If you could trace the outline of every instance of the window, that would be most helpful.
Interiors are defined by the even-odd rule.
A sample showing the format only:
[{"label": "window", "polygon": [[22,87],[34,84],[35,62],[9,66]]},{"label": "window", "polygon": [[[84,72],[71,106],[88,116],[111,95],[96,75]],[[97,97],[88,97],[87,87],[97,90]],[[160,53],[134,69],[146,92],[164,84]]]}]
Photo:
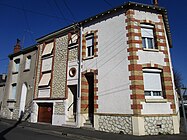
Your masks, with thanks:
[{"label": "window", "polygon": [[42,62],[42,72],[44,72],[51,71],[52,67],[52,59],[54,58],[51,57],[49,58],[43,59]]},{"label": "window", "polygon": [[25,66],[25,70],[29,70],[30,69],[31,61],[31,56],[27,56]]},{"label": "window", "polygon": [[43,51],[42,56],[44,56],[52,54],[53,49],[54,45],[54,43],[52,42],[47,44],[46,44]]},{"label": "window", "polygon": [[141,29],[142,40],[142,44],[143,48],[151,49],[155,49],[154,38],[154,30],[153,32],[154,26],[148,25],[140,25],[142,26]]},{"label": "window", "polygon": [[12,94],[10,95],[10,99],[15,100],[16,98],[16,83],[12,84]]},{"label": "window", "polygon": [[43,74],[41,79],[39,83],[39,87],[48,87],[51,79],[51,73],[47,73]]},{"label": "window", "polygon": [[162,87],[161,74],[161,70],[155,69],[144,69],[143,71],[144,87],[144,91],[145,97],[152,97],[156,98],[154,97],[158,98],[162,97]]},{"label": "window", "polygon": [[14,59],[14,72],[18,72],[19,71],[20,59],[16,59],[15,61]]},{"label": "window", "polygon": [[90,34],[86,36],[86,57],[90,57],[94,55],[94,34]]}]

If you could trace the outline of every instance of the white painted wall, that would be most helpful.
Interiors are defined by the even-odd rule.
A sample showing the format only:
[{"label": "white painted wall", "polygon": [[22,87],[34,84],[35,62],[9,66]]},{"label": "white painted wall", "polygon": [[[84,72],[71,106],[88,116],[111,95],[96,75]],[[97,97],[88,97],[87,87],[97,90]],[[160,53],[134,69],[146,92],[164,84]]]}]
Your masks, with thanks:
[{"label": "white painted wall", "polygon": [[[139,58],[140,59],[136,62],[139,64],[147,64],[145,63],[158,64],[164,66],[166,66],[166,63],[164,61],[164,57],[165,57],[163,53],[162,52],[154,51],[146,50],[148,51],[140,50],[139,50],[137,54]],[[171,102],[163,103],[148,103],[144,102],[143,104],[142,102],[143,107],[142,112],[142,114],[172,114],[173,112],[171,108],[170,107]],[[135,18],[141,20],[150,20],[154,22],[159,22],[158,15],[154,14],[155,13],[144,12],[136,10],[135,13]],[[167,45],[168,51],[169,49],[168,42],[166,34],[165,34]],[[162,35],[161,33],[158,34]],[[162,47],[161,48],[162,50]]]},{"label": "white painted wall", "polygon": [[98,105],[99,105],[98,109],[98,113],[105,113],[128,114],[132,114],[130,96],[130,91],[129,87],[130,83],[129,78],[130,72],[129,74],[128,67],[129,64],[128,59],[127,44],[125,26],[126,28],[125,21],[125,17],[124,13],[119,15],[114,15],[114,17],[102,20],[83,29],[83,33],[93,30],[98,30],[98,57],[91,59],[85,60],[83,63],[83,67],[82,71],[93,69],[98,69]]},{"label": "white painted wall", "polygon": [[139,50],[137,53],[138,57],[139,55],[139,60],[136,62],[139,64],[145,64],[149,63],[158,64],[164,66],[167,64],[164,62],[164,54],[161,52],[147,51]]},{"label": "white painted wall", "polygon": [[171,103],[167,102],[168,103],[144,103],[146,102],[142,103],[143,108],[141,113],[144,114],[172,114],[173,112],[170,108]]}]

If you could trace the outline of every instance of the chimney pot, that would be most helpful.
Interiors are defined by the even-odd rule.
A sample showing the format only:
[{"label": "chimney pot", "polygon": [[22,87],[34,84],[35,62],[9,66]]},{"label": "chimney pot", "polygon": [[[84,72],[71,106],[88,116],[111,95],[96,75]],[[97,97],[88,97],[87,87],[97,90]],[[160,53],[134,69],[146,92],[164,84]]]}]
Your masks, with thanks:
[{"label": "chimney pot", "polygon": [[21,50],[20,41],[18,38],[16,44],[14,47],[14,53],[16,53],[20,51]]},{"label": "chimney pot", "polygon": [[156,6],[158,6],[158,0],[153,0],[153,4]]}]

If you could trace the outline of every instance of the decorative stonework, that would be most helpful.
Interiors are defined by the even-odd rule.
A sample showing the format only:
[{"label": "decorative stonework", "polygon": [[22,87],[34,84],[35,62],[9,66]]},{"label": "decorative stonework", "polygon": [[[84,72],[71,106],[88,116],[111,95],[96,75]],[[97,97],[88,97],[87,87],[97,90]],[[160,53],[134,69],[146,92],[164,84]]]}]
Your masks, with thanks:
[{"label": "decorative stonework", "polygon": [[14,110],[13,108],[13,115],[12,119],[17,120],[19,119],[19,108],[15,108]]},{"label": "decorative stonework", "polygon": [[119,116],[110,116],[106,115],[108,116],[99,116],[98,122],[99,120],[99,130],[102,131],[117,133],[123,132],[125,134],[132,134],[132,121],[131,117]]},{"label": "decorative stonework", "polygon": [[64,115],[65,113],[65,109],[64,102],[56,102],[54,108],[54,114],[57,115]]},{"label": "decorative stonework", "polygon": [[64,98],[66,95],[66,76],[67,64],[67,60],[68,42],[68,35],[61,37],[56,39],[55,45],[55,49],[54,64],[54,68],[52,80],[52,93],[51,97],[54,98]]},{"label": "decorative stonework", "polygon": [[94,57],[98,57],[98,30],[92,30],[90,31],[89,31],[82,35],[82,58],[83,60],[86,59],[86,36],[90,34],[93,34],[94,36]]},{"label": "decorative stonework", "polygon": [[75,48],[70,48],[69,51],[68,61],[71,61],[69,62],[74,61],[78,60],[78,48],[77,47]]},{"label": "decorative stonework", "polygon": [[145,126],[145,134],[147,135],[151,135],[166,134],[173,134],[174,132],[173,126],[173,122],[172,117],[146,117],[144,118]]}]

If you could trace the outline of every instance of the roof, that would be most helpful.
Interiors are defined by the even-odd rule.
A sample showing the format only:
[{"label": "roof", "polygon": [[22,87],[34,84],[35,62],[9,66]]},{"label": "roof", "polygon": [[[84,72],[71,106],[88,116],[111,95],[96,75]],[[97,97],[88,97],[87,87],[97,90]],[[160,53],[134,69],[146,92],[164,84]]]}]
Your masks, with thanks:
[{"label": "roof", "polygon": [[124,3],[124,4],[114,8],[98,14],[94,16],[88,18],[79,22],[73,24],[58,30],[43,36],[37,39],[36,38],[37,42],[40,42],[55,36],[58,36],[59,34],[64,33],[72,29],[79,28],[78,24],[79,25],[84,25],[84,24],[93,22],[95,20],[99,20],[97,19],[107,16],[105,15],[110,15],[112,13],[118,12],[124,10],[133,9],[137,9],[147,11],[149,10],[153,12],[159,13],[163,15],[164,22],[166,29],[166,31],[169,43],[169,46],[172,47],[172,42],[170,29],[167,14],[167,10],[165,8],[153,5],[144,4],[133,2],[126,2],[128,3]]},{"label": "roof", "polygon": [[12,58],[22,54],[25,54],[32,51],[37,50],[37,49],[36,45],[35,45],[28,47],[21,50],[19,52],[8,55],[8,56],[11,60]]}]

